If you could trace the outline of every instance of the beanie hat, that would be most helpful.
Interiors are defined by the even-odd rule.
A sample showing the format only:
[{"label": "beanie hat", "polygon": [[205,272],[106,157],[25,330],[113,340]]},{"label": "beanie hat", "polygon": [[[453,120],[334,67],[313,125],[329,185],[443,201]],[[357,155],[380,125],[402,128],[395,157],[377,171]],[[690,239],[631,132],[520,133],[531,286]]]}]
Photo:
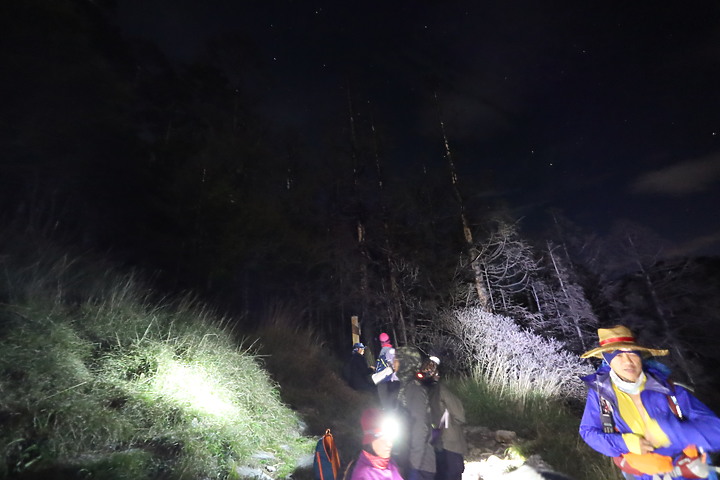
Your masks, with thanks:
[{"label": "beanie hat", "polygon": [[363,343],[359,342],[353,345],[353,350],[364,349],[365,347]]},{"label": "beanie hat", "polygon": [[388,334],[384,332],[380,334],[378,338],[380,342],[384,342],[382,343],[388,342],[390,338]]},{"label": "beanie hat", "polygon": [[381,433],[381,424],[382,414],[379,409],[371,408],[363,411],[360,421],[363,434],[362,441],[362,445],[366,445],[372,443]]}]

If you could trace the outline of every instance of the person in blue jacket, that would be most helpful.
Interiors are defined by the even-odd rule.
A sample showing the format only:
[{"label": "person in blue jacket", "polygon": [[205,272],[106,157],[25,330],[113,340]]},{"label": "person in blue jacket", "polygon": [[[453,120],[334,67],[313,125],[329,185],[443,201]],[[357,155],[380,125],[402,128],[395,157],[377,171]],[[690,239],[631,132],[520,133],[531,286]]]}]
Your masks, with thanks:
[{"label": "person in blue jacket", "polygon": [[584,353],[581,358],[596,357],[604,360],[596,372],[583,378],[588,387],[587,399],[579,430],[580,435],[587,444],[599,453],[613,458],[626,479],[653,480],[716,478],[714,470],[708,463],[708,452],[720,450],[720,419],[687,389],[668,381],[668,368],[649,358],[668,354],[668,350],[659,350],[638,345],[632,332],[626,326],[598,329],[599,347]]}]

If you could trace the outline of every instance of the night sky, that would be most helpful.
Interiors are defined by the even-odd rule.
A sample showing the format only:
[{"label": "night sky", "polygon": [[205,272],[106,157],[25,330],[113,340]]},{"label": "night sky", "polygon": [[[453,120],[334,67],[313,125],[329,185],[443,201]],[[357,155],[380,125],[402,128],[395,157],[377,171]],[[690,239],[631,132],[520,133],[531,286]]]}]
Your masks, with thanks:
[{"label": "night sky", "polygon": [[461,1],[385,1],[355,2],[325,1],[117,0],[117,21],[126,36],[148,38],[177,63],[189,62],[207,52],[207,42],[215,37],[232,37],[247,47],[246,68],[233,78],[279,129],[297,129],[305,143],[321,149],[328,143],[321,135],[329,125],[347,122],[349,93],[359,115],[370,115],[383,137],[390,176],[444,162],[439,120],[443,119],[466,195],[503,199],[530,227],[547,207],[558,207],[578,223],[603,234],[621,217],[647,226],[676,243],[677,252],[720,254],[720,87],[720,5],[716,2],[611,2],[504,0],[499,2]]}]

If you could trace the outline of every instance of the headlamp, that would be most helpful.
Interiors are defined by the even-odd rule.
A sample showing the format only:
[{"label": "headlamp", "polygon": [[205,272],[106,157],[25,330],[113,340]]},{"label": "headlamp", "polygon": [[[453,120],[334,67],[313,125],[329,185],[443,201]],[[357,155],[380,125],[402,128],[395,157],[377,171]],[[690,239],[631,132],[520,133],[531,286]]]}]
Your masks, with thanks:
[{"label": "headlamp", "polygon": [[419,381],[427,384],[431,384],[437,382],[439,378],[438,364],[431,357],[422,363],[419,370],[415,374],[415,378]]},{"label": "headlamp", "polygon": [[388,415],[381,420],[380,427],[380,432],[375,437],[383,437],[392,442],[398,439],[400,435],[400,424],[396,417]]}]

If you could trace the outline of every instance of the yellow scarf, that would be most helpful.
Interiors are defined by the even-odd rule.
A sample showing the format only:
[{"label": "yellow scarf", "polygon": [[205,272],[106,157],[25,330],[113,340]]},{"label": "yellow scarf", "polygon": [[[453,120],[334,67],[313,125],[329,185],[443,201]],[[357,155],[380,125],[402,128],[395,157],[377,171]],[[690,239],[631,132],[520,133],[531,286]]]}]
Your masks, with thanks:
[{"label": "yellow scarf", "polygon": [[613,388],[616,395],[619,414],[631,429],[632,433],[622,434],[630,453],[623,455],[624,460],[632,467],[646,474],[652,474],[669,472],[673,469],[672,457],[652,453],[640,454],[640,439],[645,438],[656,448],[668,445],[669,440],[656,421],[649,416],[640,399],[640,393],[644,389],[646,379],[644,379],[637,394],[630,394],[620,391],[613,382]]},{"label": "yellow scarf", "polygon": [[[668,437],[662,430],[656,421],[649,416],[640,399],[640,394],[630,395],[621,391],[613,383],[613,388],[616,396],[620,416],[623,418],[633,433],[643,437],[649,441],[656,448],[666,446],[670,444]],[[644,381],[640,388],[640,392],[644,389],[645,383]],[[630,445],[627,446],[632,450]]]}]

